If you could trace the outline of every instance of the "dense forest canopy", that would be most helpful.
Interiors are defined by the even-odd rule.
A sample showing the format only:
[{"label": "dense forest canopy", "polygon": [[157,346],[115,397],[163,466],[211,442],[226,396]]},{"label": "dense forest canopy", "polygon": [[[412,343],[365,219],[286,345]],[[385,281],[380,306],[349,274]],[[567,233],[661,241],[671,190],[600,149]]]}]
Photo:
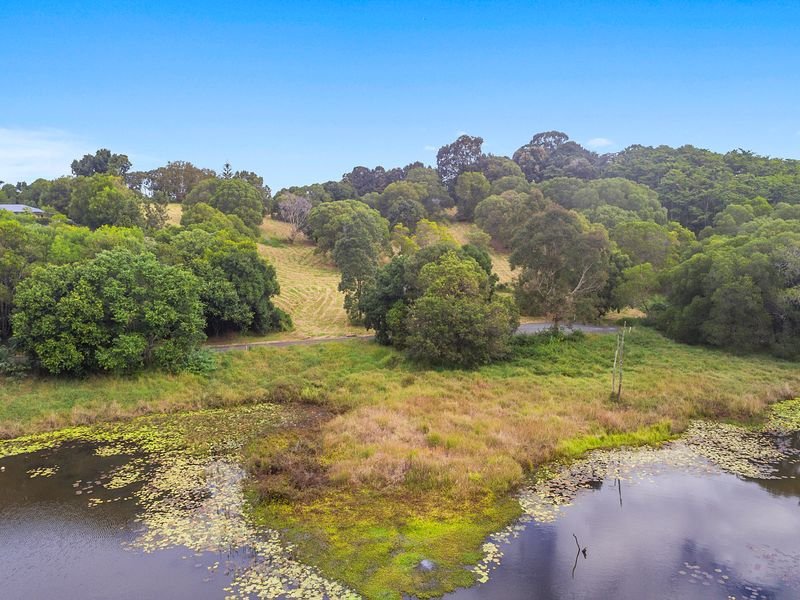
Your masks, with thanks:
[{"label": "dense forest canopy", "polygon": [[[483,138],[464,135],[439,149],[435,167],[418,162],[395,168],[357,166],[337,180],[271,190],[258,174],[225,165],[220,172],[177,160],[148,171],[134,171],[127,156],[102,149],[72,161],[72,177],[0,184],[0,203],[22,204],[45,210],[45,217],[0,211],[0,339],[11,340],[39,366],[54,373],[134,369],[150,365],[176,368],[204,336],[233,331],[261,333],[291,328],[291,319],[270,300],[279,293],[276,270],[258,252],[265,215],[290,224],[289,242],[306,237],[339,268],[348,318],[376,331],[378,341],[404,348],[422,361],[467,366],[502,357],[519,312],[560,320],[595,319],[611,310],[632,306],[646,312],[650,321],[676,339],[744,351],[768,351],[786,357],[800,356],[800,161],[765,157],[739,149],[723,154],[688,146],[631,146],[618,153],[599,154],[586,149],[560,131],[538,133],[508,157],[483,153]],[[515,276],[513,284],[499,284],[488,252],[508,253]],[[448,227],[456,221],[471,224],[469,244],[457,244]],[[182,204],[181,225],[168,224],[168,204]]]}]

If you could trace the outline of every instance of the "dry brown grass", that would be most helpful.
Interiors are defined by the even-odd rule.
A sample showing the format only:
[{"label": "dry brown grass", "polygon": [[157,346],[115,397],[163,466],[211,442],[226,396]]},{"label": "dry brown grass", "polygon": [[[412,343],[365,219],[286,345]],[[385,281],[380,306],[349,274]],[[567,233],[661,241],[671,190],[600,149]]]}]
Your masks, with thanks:
[{"label": "dry brown grass", "polygon": [[[515,277],[515,273],[511,269],[509,262],[509,254],[498,250],[494,248],[490,248],[490,254],[492,261],[494,271],[498,275],[500,283],[511,283]],[[448,224],[448,228],[453,236],[460,244],[468,244],[470,231],[479,229],[475,224],[463,222],[453,222]]]},{"label": "dry brown grass", "polygon": [[[365,334],[364,328],[350,325],[343,307],[344,295],[337,290],[341,274],[329,259],[314,252],[315,246],[300,236],[293,244],[288,242],[290,228],[288,224],[266,217],[261,227],[262,234],[269,240],[270,244],[258,244],[259,252],[275,266],[281,290],[280,295],[274,299],[276,305],[291,315],[295,329],[291,332],[263,336],[251,336],[231,335],[213,339],[212,343],[253,341],[262,340],[283,340],[334,337]],[[169,224],[179,224],[182,212],[181,204],[168,204]]]},{"label": "dry brown grass", "polygon": [[292,243],[287,242],[290,231],[289,224],[266,218],[260,230],[270,239],[279,241],[279,245],[259,244],[259,251],[275,266],[281,290],[280,295],[274,299],[275,304],[290,314],[296,329],[286,338],[301,338],[332,337],[363,334],[365,329],[349,324],[343,305],[344,296],[338,289],[340,273],[333,263],[325,256],[315,253],[315,246],[306,240],[299,239]]},{"label": "dry brown grass", "polygon": [[182,212],[182,205],[179,203],[170,203],[167,207],[167,223],[173,225],[179,225],[181,220]]}]

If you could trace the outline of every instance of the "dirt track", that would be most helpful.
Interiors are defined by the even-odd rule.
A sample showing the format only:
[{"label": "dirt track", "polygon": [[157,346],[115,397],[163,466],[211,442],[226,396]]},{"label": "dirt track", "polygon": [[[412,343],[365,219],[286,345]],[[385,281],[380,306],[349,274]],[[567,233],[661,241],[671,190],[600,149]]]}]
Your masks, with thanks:
[{"label": "dirt track", "polygon": [[[369,340],[375,337],[371,334],[359,335],[319,338],[312,338],[301,340],[283,340],[213,345],[206,346],[209,350],[220,352],[239,350],[249,350],[250,348],[264,346],[280,347],[302,345],[309,345],[321,343],[346,341],[356,339]],[[586,333],[605,334],[615,333],[619,328],[612,326],[601,326],[581,324],[573,324],[569,326],[561,326],[564,331],[582,331]],[[531,334],[540,333],[552,327],[552,323],[547,322],[539,323],[524,323],[518,329],[516,334]]]}]

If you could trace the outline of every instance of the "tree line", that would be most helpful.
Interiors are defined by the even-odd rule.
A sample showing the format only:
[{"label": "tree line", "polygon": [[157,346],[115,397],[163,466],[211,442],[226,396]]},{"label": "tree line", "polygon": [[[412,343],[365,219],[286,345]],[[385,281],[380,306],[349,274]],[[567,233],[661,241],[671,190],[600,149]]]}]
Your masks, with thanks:
[{"label": "tree line", "polygon": [[[243,331],[262,333],[290,328],[292,319],[271,302],[280,291],[274,267],[258,254],[257,242],[268,193],[250,174],[204,171],[205,177],[186,187],[181,225],[166,224],[166,191],[144,193],[138,180],[128,179],[130,164],[126,157],[102,150],[72,162],[74,176],[17,187],[13,200],[48,210],[45,218],[0,211],[0,340],[13,340],[15,347],[29,355],[34,364],[50,373],[83,374],[97,371],[128,372],[148,367],[183,369],[194,359],[199,343],[208,335]],[[177,167],[186,172],[186,162]]]},{"label": "tree line", "polygon": [[[344,306],[351,320],[376,331],[377,340],[403,348],[422,362],[469,367],[505,356],[519,313],[548,316],[556,322],[595,318],[628,306],[646,311],[650,322],[678,340],[744,351],[767,351],[790,358],[800,355],[800,162],[759,156],[741,149],[722,154],[687,146],[681,148],[632,146],[618,153],[596,154],[557,131],[539,133],[508,157],[483,153],[483,138],[465,135],[439,149],[435,167],[418,162],[396,168],[357,166],[338,180],[285,188],[274,194],[259,175],[225,166],[220,173],[178,160],[149,171],[132,171],[128,157],[102,150],[72,162],[73,177],[0,186],[0,201],[28,204],[48,211],[47,219],[0,214],[0,336],[14,339],[37,363],[53,373],[129,369],[152,365],[175,368],[205,335],[233,331],[265,332],[288,327],[291,320],[270,301],[279,292],[274,268],[258,256],[259,227],[265,215],[290,223],[290,242],[304,236],[340,268]],[[489,253],[506,252],[516,275],[513,284],[498,284]],[[467,244],[456,243],[447,226],[452,220],[474,224]],[[167,226],[167,204],[182,203],[181,226]],[[186,303],[169,300],[177,292]]]}]

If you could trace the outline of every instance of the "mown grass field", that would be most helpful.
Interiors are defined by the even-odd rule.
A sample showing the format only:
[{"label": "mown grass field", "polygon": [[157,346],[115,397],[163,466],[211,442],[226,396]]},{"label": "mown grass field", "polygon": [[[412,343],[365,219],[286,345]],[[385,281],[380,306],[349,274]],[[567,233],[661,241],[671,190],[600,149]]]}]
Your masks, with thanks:
[{"label": "mown grass field", "polygon": [[[210,343],[242,342],[256,340],[283,340],[334,337],[365,334],[364,328],[351,325],[348,321],[343,305],[344,295],[337,290],[341,274],[330,259],[314,252],[315,246],[300,236],[293,244],[288,242],[290,228],[288,224],[266,217],[261,227],[262,238],[258,246],[259,252],[275,266],[281,291],[274,301],[276,305],[291,315],[294,325],[294,331],[264,336],[249,336],[233,335],[212,339]],[[169,204],[168,211],[170,223],[180,223],[181,208],[180,204]]]},{"label": "mown grass field", "polygon": [[266,218],[261,228],[268,244],[259,244],[259,250],[275,266],[281,289],[280,295],[275,298],[275,304],[290,314],[296,329],[286,338],[312,338],[364,334],[364,329],[350,324],[343,306],[344,296],[338,289],[340,272],[328,257],[315,253],[315,246],[301,237],[293,243],[286,242],[290,229],[288,224]]},{"label": "mown grass field", "polygon": [[[517,343],[512,359],[473,371],[423,370],[394,350],[363,341],[276,348],[265,347],[220,355],[217,369],[208,375],[148,373],[132,377],[93,377],[82,380],[36,378],[0,381],[0,430],[9,435],[141,414],[265,401],[323,405],[336,416],[302,435],[260,440],[248,448],[257,518],[297,544],[300,557],[373,598],[398,598],[402,590],[426,597],[472,581],[472,574],[463,567],[477,560],[482,539],[518,515],[519,507],[510,494],[536,466],[597,447],[658,442],[681,431],[693,417],[749,422],[758,419],[770,401],[800,395],[799,365],[764,357],[739,357],[712,350],[675,344],[652,331],[638,328],[627,337],[625,387],[620,404],[609,395],[615,336],[591,336],[573,341],[544,337]],[[429,574],[415,568],[421,558],[432,559],[439,567]]]}]

